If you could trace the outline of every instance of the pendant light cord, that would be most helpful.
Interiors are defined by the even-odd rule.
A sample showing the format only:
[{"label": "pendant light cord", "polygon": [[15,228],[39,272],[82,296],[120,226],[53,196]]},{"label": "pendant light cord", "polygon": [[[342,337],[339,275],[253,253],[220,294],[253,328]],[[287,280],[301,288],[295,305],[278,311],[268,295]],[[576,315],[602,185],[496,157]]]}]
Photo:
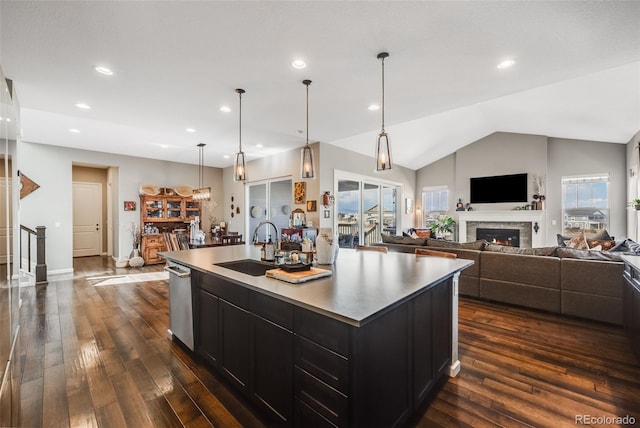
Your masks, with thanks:
[{"label": "pendant light cord", "polygon": [[309,143],[309,137],[308,139],[309,133],[309,84],[306,84],[306,144],[308,147]]},{"label": "pendant light cord", "polygon": [[382,132],[384,132],[385,110],[385,92],[384,71],[384,62],[385,58],[384,57],[381,59],[382,63]]},{"label": "pendant light cord", "polygon": [[238,92],[239,94],[239,151],[241,154],[242,150],[242,92]]}]

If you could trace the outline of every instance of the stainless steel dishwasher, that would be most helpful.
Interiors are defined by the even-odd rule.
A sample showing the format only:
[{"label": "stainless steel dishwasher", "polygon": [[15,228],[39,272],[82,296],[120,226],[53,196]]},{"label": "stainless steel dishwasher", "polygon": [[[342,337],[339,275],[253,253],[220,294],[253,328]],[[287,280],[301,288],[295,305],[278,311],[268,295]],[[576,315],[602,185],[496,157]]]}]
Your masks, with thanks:
[{"label": "stainless steel dishwasher", "polygon": [[191,269],[170,261],[164,269],[169,272],[169,308],[170,324],[168,332],[171,336],[177,338],[190,349],[194,350],[193,320],[192,309],[191,276]]}]

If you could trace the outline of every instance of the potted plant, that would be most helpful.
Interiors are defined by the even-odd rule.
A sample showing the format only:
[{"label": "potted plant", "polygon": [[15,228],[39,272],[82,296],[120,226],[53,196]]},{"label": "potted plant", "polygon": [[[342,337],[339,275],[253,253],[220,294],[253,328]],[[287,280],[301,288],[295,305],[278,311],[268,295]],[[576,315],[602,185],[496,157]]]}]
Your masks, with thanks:
[{"label": "potted plant", "polygon": [[445,215],[439,215],[433,222],[430,227],[433,234],[435,234],[436,238],[442,238],[453,233],[455,225],[456,224],[452,217]]},{"label": "potted plant", "polygon": [[639,198],[635,198],[637,199],[634,199],[628,203],[628,206],[634,206],[636,210],[640,210],[640,200]]}]

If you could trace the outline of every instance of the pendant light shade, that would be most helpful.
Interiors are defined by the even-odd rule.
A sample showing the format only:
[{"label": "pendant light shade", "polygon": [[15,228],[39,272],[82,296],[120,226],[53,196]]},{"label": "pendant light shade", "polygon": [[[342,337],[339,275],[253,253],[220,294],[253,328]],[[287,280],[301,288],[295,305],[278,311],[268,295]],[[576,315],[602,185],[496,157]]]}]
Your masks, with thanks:
[{"label": "pendant light shade", "polygon": [[309,145],[309,85],[312,83],[311,80],[305,80],[302,82],[306,87],[306,143],[305,147],[301,150],[301,172],[300,176],[304,179],[315,179],[315,167],[312,148]]},{"label": "pendant light shade", "polygon": [[203,187],[204,171],[204,147],[207,145],[203,143],[199,143],[197,146],[199,149],[199,181],[198,188],[194,190],[192,196],[193,200],[200,201],[209,201],[211,197],[211,187]]},{"label": "pendant light shade", "polygon": [[388,135],[385,131],[384,126],[385,99],[384,71],[384,60],[390,56],[387,52],[382,52],[377,55],[377,59],[381,60],[382,68],[382,101],[381,105],[382,117],[382,122],[381,131],[377,138],[375,159],[376,157],[376,172],[386,171],[391,169],[392,165],[389,140]]},{"label": "pendant light shade", "polygon": [[239,97],[239,151],[236,155],[234,166],[234,181],[237,182],[241,181],[244,182],[246,181],[246,172],[245,155],[242,149],[242,95],[246,91],[242,89],[235,89],[236,93],[238,93]]}]

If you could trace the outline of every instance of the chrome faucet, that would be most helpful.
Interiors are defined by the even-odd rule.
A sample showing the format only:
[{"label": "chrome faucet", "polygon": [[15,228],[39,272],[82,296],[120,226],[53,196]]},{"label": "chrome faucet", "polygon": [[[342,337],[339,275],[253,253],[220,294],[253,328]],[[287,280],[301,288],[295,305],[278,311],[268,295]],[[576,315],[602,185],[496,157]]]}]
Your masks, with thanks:
[{"label": "chrome faucet", "polygon": [[262,220],[256,227],[253,234],[252,242],[255,243],[257,242],[257,237],[259,228],[264,224],[268,224],[272,226],[275,232],[275,236],[274,243],[276,246],[276,248],[279,248],[278,244],[279,240],[279,236],[277,226],[273,223],[272,222],[267,220]]}]

